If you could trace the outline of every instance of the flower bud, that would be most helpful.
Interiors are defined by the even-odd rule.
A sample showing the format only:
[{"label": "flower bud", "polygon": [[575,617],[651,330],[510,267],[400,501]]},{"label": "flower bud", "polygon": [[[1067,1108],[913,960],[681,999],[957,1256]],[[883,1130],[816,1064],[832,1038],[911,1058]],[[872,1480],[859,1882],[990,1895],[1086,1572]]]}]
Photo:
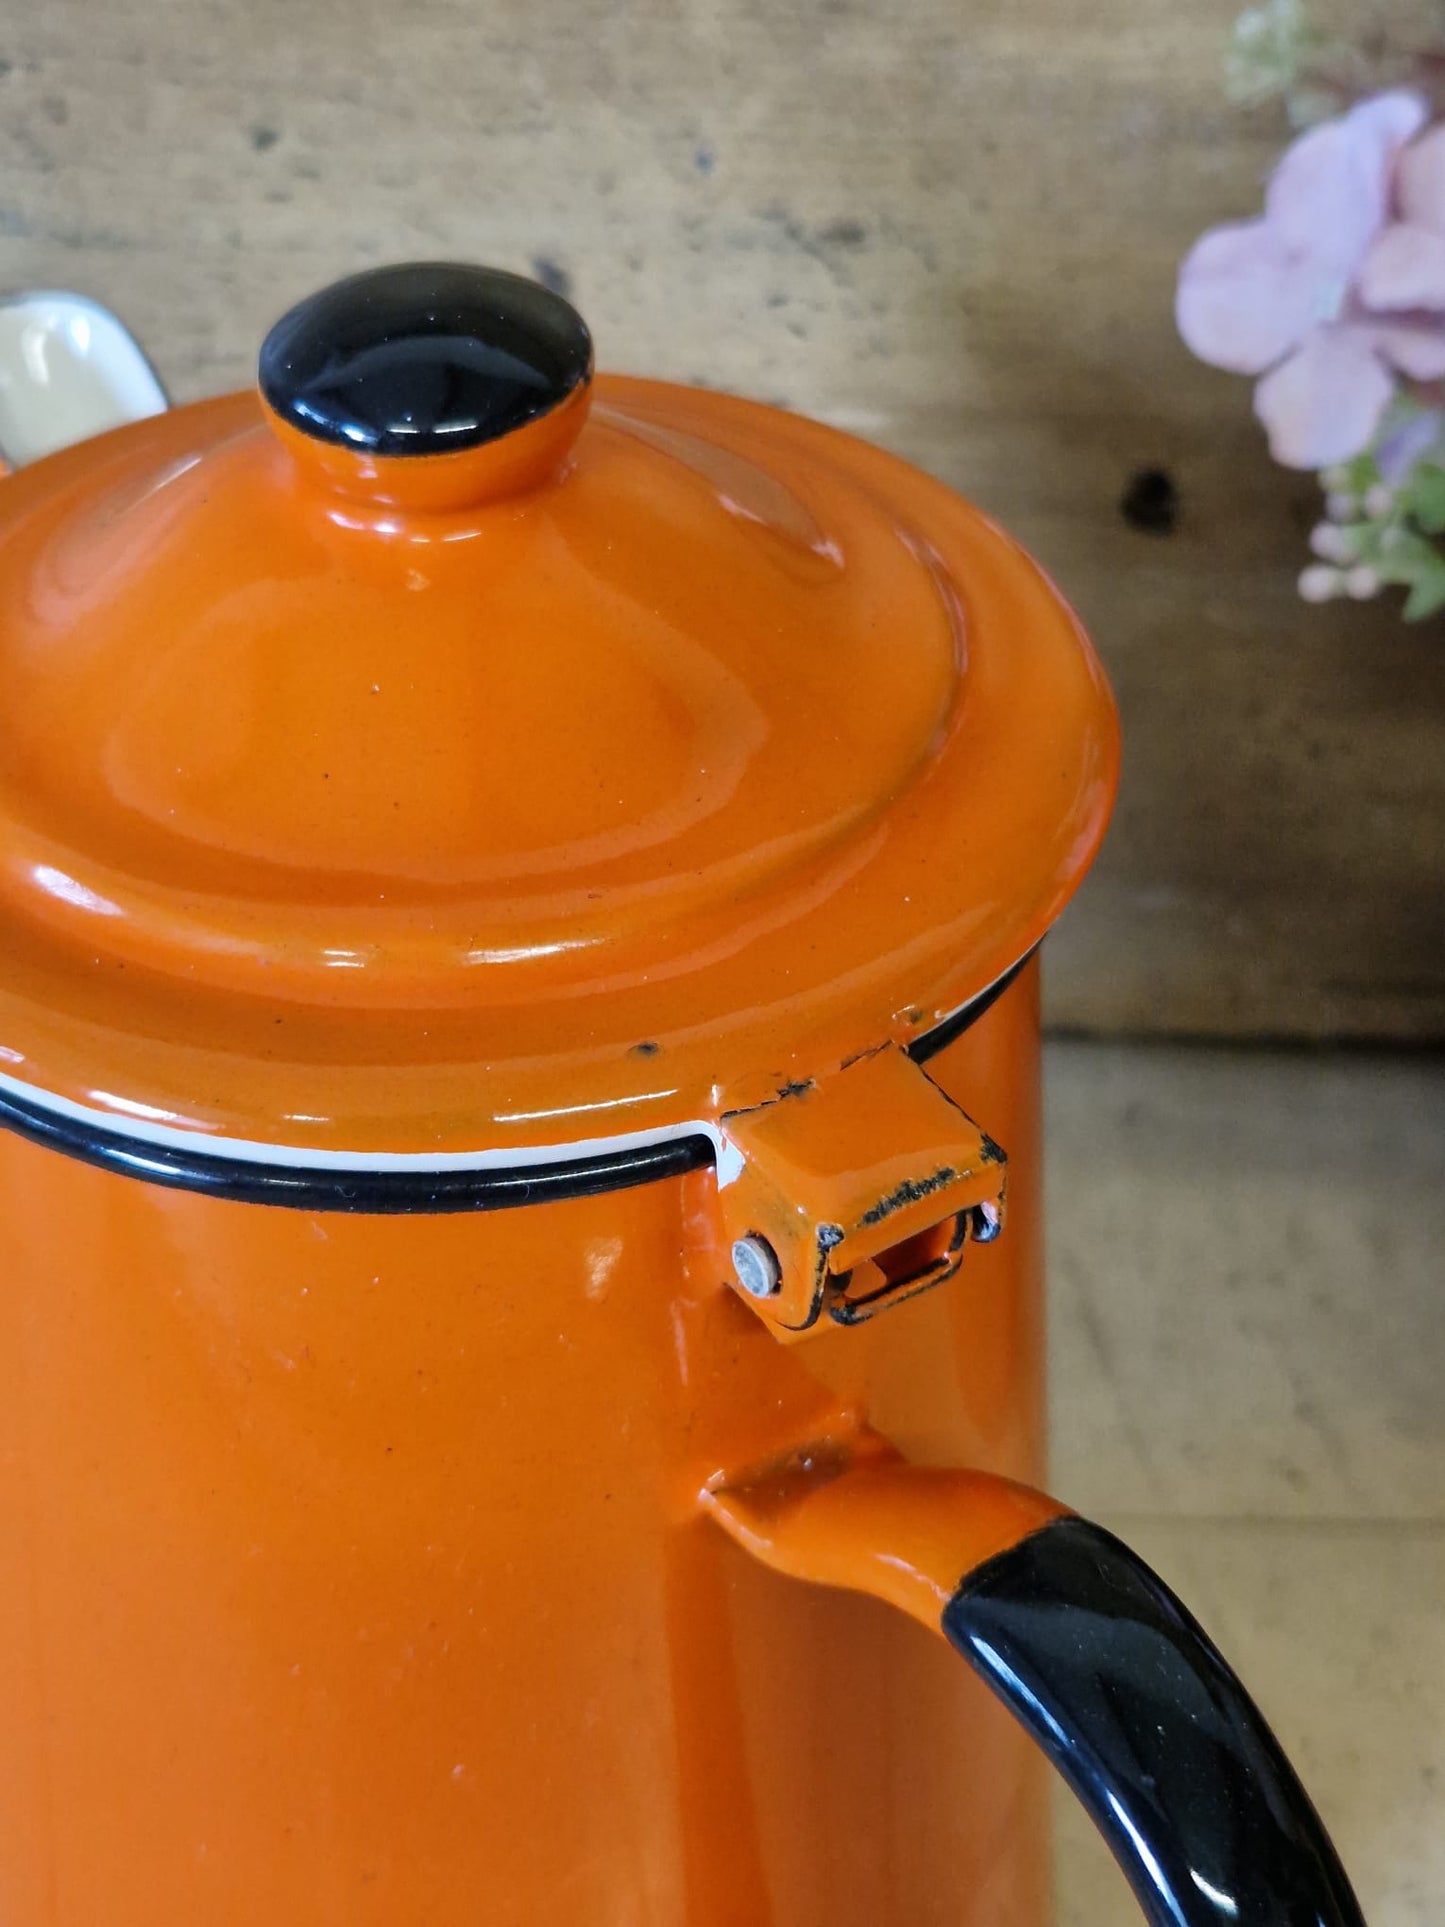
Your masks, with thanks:
[{"label": "flower bud", "polygon": [[1352,599],[1368,600],[1378,594],[1382,586],[1381,579],[1375,569],[1367,564],[1360,564],[1349,570],[1344,579],[1345,590]]},{"label": "flower bud", "polygon": [[1310,546],[1313,553],[1326,561],[1339,564],[1353,562],[1355,555],[1355,548],[1350,536],[1338,523],[1324,522],[1319,524],[1311,531]]},{"label": "flower bud", "polygon": [[1347,522],[1355,519],[1359,510],[1359,499],[1355,494],[1345,491],[1331,490],[1326,496],[1326,512],[1329,519],[1337,523]]},{"label": "flower bud", "polygon": [[1344,593],[1345,579],[1343,572],[1338,569],[1320,564],[1305,567],[1298,579],[1298,590],[1301,597],[1310,603],[1323,603]]},{"label": "flower bud", "polygon": [[1382,519],[1391,513],[1395,502],[1395,491],[1383,483],[1376,483],[1366,492],[1363,499],[1363,505],[1366,516],[1372,519]]}]

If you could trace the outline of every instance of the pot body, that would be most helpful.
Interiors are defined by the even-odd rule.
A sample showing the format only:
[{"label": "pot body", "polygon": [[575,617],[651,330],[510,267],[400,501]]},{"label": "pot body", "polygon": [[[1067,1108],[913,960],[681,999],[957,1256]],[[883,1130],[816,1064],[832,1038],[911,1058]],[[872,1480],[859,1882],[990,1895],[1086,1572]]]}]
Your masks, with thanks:
[{"label": "pot body", "polygon": [[248,1206],[123,1178],[0,1136],[0,1914],[10,1927],[564,1927],[960,1927],[1036,1927],[1048,1911],[1044,1784],[1029,1742],[938,1639],[875,1601],[807,1587],[754,1564],[698,1512],[704,1482],[862,1419],[916,1460],[1037,1479],[1043,1450],[1036,964],[928,1069],[1010,1153],[1008,1224],[945,1285],[861,1324],[782,1343],[729,1286],[712,1170],[598,1197],[488,1213],[376,1218]]}]

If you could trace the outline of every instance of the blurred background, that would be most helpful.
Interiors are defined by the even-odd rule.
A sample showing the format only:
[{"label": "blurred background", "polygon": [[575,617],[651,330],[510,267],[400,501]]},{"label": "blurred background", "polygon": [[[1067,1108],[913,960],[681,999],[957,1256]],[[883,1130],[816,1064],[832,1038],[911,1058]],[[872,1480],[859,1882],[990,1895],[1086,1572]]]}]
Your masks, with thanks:
[{"label": "blurred background", "polygon": [[[1124,789],[1108,849],[1050,951],[1056,1482],[1065,1497],[1129,1531],[1217,1625],[1299,1760],[1354,1869],[1374,1927],[1445,1920],[1445,1102],[1430,1047],[1445,1037],[1445,618],[1404,628],[1391,602],[1306,608],[1294,590],[1319,489],[1269,464],[1245,384],[1194,363],[1175,337],[1170,308],[1178,259],[1205,226],[1252,213],[1284,135],[1276,115],[1231,106],[1220,82],[1229,0],[413,0],[49,1],[8,9],[0,44],[0,287],[73,287],[111,305],[138,334],[177,401],[249,383],[263,331],[290,302],[340,273],[391,258],[460,256],[531,273],[570,294],[592,325],[602,365],[755,394],[855,431],[920,462],[991,510],[1043,559],[1086,618],[1119,693],[1127,740]],[[1070,1818],[1060,1888],[1067,1927],[1134,1918],[1110,1869]],[[1378,15],[1403,42],[1435,13],[1402,0]],[[1320,7],[1323,25],[1360,24],[1361,9]]]}]

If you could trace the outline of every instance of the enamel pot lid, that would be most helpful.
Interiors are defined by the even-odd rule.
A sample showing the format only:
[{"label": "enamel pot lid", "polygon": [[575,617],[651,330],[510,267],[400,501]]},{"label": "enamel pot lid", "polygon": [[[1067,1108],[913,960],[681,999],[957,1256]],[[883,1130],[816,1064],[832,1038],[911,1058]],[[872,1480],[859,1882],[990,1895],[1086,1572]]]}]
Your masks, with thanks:
[{"label": "enamel pot lid", "polygon": [[555,1147],[665,1143],[885,1041],[907,1045],[983,992],[1036,943],[1078,882],[1102,833],[1116,775],[1115,721],[1099,666],[1047,578],[985,518],[938,484],[873,448],[775,409],[646,380],[594,376],[587,328],[557,295],[495,271],[425,264],[361,274],[302,303],[275,326],[262,351],[260,391],[183,408],[52,456],[0,483],[0,1095],[146,1138],[300,1162],[530,1158]]}]

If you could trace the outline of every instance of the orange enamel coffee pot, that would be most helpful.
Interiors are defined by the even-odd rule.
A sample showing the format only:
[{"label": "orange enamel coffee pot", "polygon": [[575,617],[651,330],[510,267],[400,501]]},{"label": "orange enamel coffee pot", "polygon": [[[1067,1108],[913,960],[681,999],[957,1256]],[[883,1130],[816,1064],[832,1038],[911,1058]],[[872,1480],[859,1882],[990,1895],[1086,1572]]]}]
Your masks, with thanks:
[{"label": "orange enamel coffee pot", "polygon": [[[427,264],[361,274],[300,304],[265,341],[259,391],[170,411],[130,342],[103,311],[50,295],[0,309],[0,358],[18,348],[0,422],[14,470],[0,490],[0,1590],[0,1921],[29,1927],[1036,1927],[1048,1916],[1045,1755],[1092,1812],[1155,1927],[1357,1927],[1361,1916],[1319,1821],[1256,1708],[1186,1609],[1119,1541],[1042,1495],[1037,946],[1092,859],[1116,782],[1115,715],[1090,646],[1049,581],[995,526],[934,481],[840,433],[723,395],[594,374],[588,331],[557,295],[500,272]],[[49,444],[121,416],[128,424],[31,461]]]}]

